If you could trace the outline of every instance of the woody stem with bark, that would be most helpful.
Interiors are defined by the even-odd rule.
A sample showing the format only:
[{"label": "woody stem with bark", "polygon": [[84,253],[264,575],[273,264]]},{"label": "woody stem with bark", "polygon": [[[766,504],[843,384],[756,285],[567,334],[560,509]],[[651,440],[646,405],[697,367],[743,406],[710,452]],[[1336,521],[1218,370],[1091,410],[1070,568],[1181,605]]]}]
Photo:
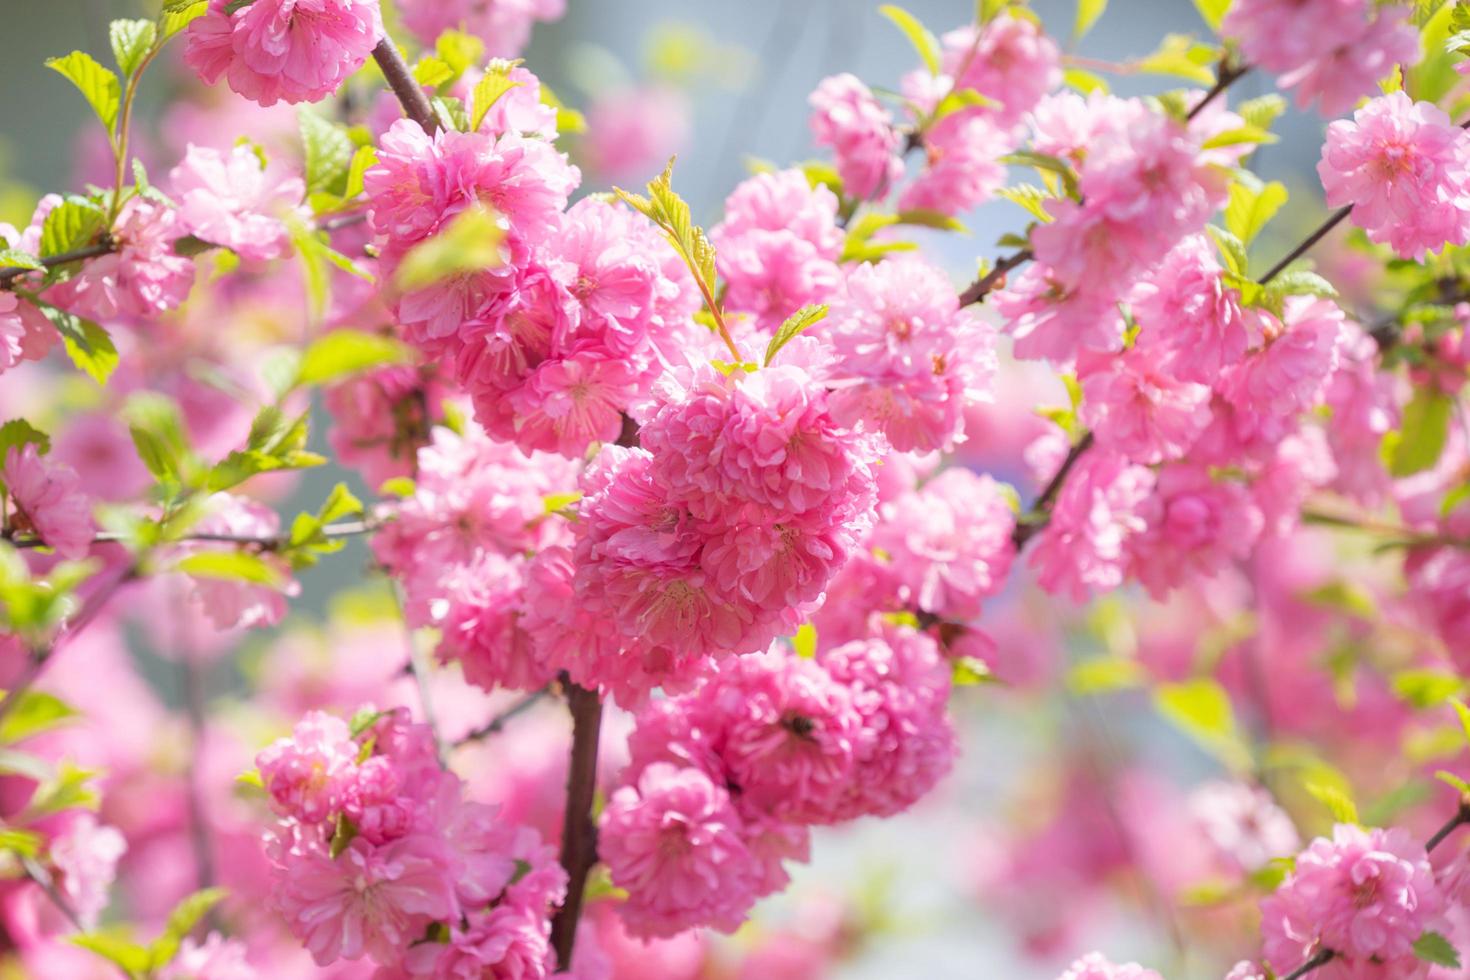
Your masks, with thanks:
[{"label": "woody stem with bark", "polygon": [[602,704],[597,692],[572,683],[563,674],[563,682],[573,723],[573,734],[562,836],[560,860],[569,877],[566,899],[552,921],[551,942],[556,954],[558,972],[568,972],[571,967],[575,936],[582,909],[587,879],[596,859],[596,829],[591,817],[595,796]]},{"label": "woody stem with bark", "polygon": [[390,88],[401,104],[407,117],[416,122],[431,136],[439,129],[439,123],[434,108],[391,39],[385,35],[373,50],[372,55],[383,74]]}]

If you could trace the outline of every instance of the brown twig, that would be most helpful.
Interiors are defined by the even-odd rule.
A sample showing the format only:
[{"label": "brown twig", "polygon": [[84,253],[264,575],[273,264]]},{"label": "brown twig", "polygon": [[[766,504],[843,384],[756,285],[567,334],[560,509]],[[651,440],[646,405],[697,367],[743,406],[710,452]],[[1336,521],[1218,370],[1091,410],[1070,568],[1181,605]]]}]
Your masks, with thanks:
[{"label": "brown twig", "polygon": [[[109,254],[116,249],[116,245],[108,236],[94,244],[40,259],[40,263],[47,269],[90,258],[98,257]],[[0,286],[4,286],[19,278],[38,271],[27,267],[12,267],[0,268]]]},{"label": "brown twig", "polygon": [[466,733],[457,739],[454,744],[457,746],[484,739],[502,731],[510,721],[534,707],[549,694],[548,689],[543,688],[527,695],[492,718],[489,722]]},{"label": "brown twig", "polygon": [[1089,450],[1096,440],[1090,431],[1073,446],[1065,460],[1032,505],[1033,519],[1018,521],[1011,538],[1018,551],[1037,533],[1044,529],[1049,520],[1050,511],[1061,491],[1069,474],[1083,454]]},{"label": "brown twig", "polygon": [[416,122],[432,137],[439,128],[439,121],[432,105],[390,37],[384,36],[373,50],[372,55],[382,72],[390,88],[401,104],[407,117]]},{"label": "brown twig", "polygon": [[560,858],[569,879],[566,899],[552,921],[551,942],[556,954],[558,972],[568,972],[571,967],[576,932],[582,909],[588,875],[596,860],[596,829],[592,819],[592,810],[595,796],[602,704],[597,692],[571,683],[562,675],[573,723],[573,732]]},{"label": "brown twig", "polygon": [[1250,65],[1236,65],[1227,57],[1222,59],[1217,70],[1217,78],[1215,83],[1206,93],[1202,100],[1189,110],[1186,116],[1186,121],[1192,121],[1215,99],[1222,94],[1237,81],[1251,71]]},{"label": "brown twig", "polygon": [[1001,258],[992,269],[966,289],[959,297],[959,305],[963,307],[980,302],[995,288],[1004,284],[1007,273],[1035,257],[1030,249],[1023,249],[1014,254]]},{"label": "brown twig", "polygon": [[[184,535],[167,543],[197,542],[220,543],[254,546],[266,551],[280,550],[291,542],[289,534],[265,536],[208,532],[196,532]],[[361,520],[329,525],[321,529],[322,535],[329,539],[349,537],[371,533],[381,527],[381,522],[372,520]],[[9,539],[11,546],[21,550],[45,547],[47,542],[39,538],[27,536]],[[128,536],[104,531],[93,537],[91,545],[125,542]]]}]

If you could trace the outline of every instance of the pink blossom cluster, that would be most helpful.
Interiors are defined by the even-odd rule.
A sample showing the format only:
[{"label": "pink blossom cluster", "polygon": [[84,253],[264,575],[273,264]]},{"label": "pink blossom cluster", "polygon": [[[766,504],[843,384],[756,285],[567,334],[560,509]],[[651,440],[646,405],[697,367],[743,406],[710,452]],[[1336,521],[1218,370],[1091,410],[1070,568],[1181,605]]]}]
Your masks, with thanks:
[{"label": "pink blossom cluster", "polygon": [[733,932],[757,899],[783,887],[789,881],[782,862],[807,859],[810,825],[838,823],[866,815],[890,816],[911,807],[949,771],[957,748],[946,710],[950,672],[933,639],[906,628],[890,626],[874,637],[836,647],[809,661],[774,647],[769,652],[726,660],[689,694],[650,703],[638,716],[629,744],[631,759],[601,818],[598,849],[616,884],[629,892],[619,911],[632,935],[665,938],[700,925]]},{"label": "pink blossom cluster", "polygon": [[[0,294],[0,374],[24,362],[41,360],[55,345],[59,335],[46,317],[35,305],[9,291]],[[0,229],[0,239],[6,238],[4,229]]]},{"label": "pink blossom cluster", "polygon": [[1279,974],[1291,971],[1325,948],[1336,955],[1316,972],[1327,980],[1347,980],[1360,977],[1411,978],[1428,976],[1430,965],[1415,954],[1412,946],[1424,932],[1442,929],[1446,902],[1422,845],[1415,843],[1406,829],[1367,829],[1339,823],[1330,839],[1317,837],[1297,858],[1292,871],[1273,894],[1260,902],[1266,959]]},{"label": "pink blossom cluster", "polygon": [[179,203],[178,217],[182,229],[206,242],[227,247],[244,259],[265,260],[276,258],[287,252],[290,234],[284,219],[298,206],[306,188],[301,178],[273,173],[266,166],[263,154],[247,146],[236,146],[229,153],[190,144],[181,163],[169,173],[171,187]]},{"label": "pink blossom cluster", "polygon": [[392,365],[353,376],[324,390],[324,404],[334,423],[327,436],[339,461],[361,473],[370,487],[379,488],[389,479],[410,477],[416,468],[418,451],[430,440],[432,425],[442,413],[442,404],[448,393],[432,369],[401,365]]},{"label": "pink blossom cluster", "polygon": [[1352,222],[1365,229],[1372,241],[1388,244],[1400,257],[1420,259],[1448,244],[1463,245],[1470,239],[1470,134],[1452,123],[1446,112],[1427,102],[1414,102],[1401,90],[1370,100],[1349,119],[1330,123],[1318,170],[1330,207],[1352,206]]},{"label": "pink blossom cluster", "polygon": [[368,713],[356,734],[343,719],[314,710],[256,758],[260,777],[279,820],[265,844],[271,871],[271,903],[320,966],[367,957],[394,977],[542,976],[551,974],[556,960],[549,944],[549,915],[565,896],[566,874],[535,831],[503,821],[496,807],[467,800],[463,781],[440,767],[431,730],[400,710]]},{"label": "pink blossom cluster", "polygon": [[477,419],[494,438],[512,441],[526,451],[548,451],[578,458],[593,442],[617,439],[626,409],[647,390],[675,352],[690,345],[699,298],[686,268],[649,221],[625,208],[590,198],[564,210],[581,176],[547,140],[515,131],[466,133],[442,131],[430,138],[411,121],[398,121],[383,137],[378,164],[365,174],[373,227],[380,237],[385,283],[412,249],[434,237],[469,207],[489,207],[503,230],[499,265],[465,272],[391,297],[396,318],[410,340],[436,361],[471,398]]},{"label": "pink blossom cluster", "polygon": [[44,299],[53,305],[84,318],[105,322],[121,320],[151,320],[178,307],[188,296],[195,282],[194,260],[176,253],[174,243],[186,233],[177,209],[141,195],[124,204],[109,234],[117,249],[109,253],[86,261],[73,276],[46,289]]},{"label": "pink blossom cluster", "polygon": [[189,25],[184,60],[207,85],[225,79],[232,91],[265,107],[279,103],[318,102],[335,92],[365,61],[384,34],[378,0],[251,0],[243,5],[233,0],[210,0],[207,12]]},{"label": "pink blossom cluster", "polygon": [[1134,963],[1119,965],[1113,963],[1099,953],[1090,953],[1073,963],[1057,980],[1162,980],[1162,976],[1156,972]]},{"label": "pink blossom cluster", "polygon": [[0,468],[0,478],[8,503],[9,512],[4,515],[7,528],[34,535],[65,558],[82,558],[89,549],[95,530],[92,512],[94,502],[85,491],[75,470],[65,464],[43,455],[34,443],[27,444],[9,449]]},{"label": "pink blossom cluster", "polygon": [[194,525],[193,532],[206,537],[218,537],[220,544],[190,544],[188,550],[195,553],[229,551],[255,544],[264,564],[273,571],[276,582],[254,582],[206,573],[191,575],[193,596],[211,622],[219,629],[264,627],[279,623],[287,611],[287,598],[299,594],[301,586],[292,578],[289,564],[265,546],[281,534],[279,515],[271,507],[239,495],[219,493],[204,502],[206,515]]},{"label": "pink blossom cluster", "polygon": [[808,100],[814,110],[811,123],[815,143],[832,149],[845,194],[861,199],[881,197],[903,176],[903,163],[899,152],[903,141],[890,114],[860,79],[848,72],[824,79]]},{"label": "pink blossom cluster", "polygon": [[1375,91],[1375,83],[1401,66],[1406,70],[1419,62],[1422,53],[1409,6],[1373,3],[1368,0],[1240,0],[1229,9],[1221,26],[1222,32],[1238,41],[1248,62],[1276,74],[1281,88],[1297,90],[1297,103],[1305,108],[1315,102],[1322,114],[1333,117],[1352,107],[1358,99]]}]

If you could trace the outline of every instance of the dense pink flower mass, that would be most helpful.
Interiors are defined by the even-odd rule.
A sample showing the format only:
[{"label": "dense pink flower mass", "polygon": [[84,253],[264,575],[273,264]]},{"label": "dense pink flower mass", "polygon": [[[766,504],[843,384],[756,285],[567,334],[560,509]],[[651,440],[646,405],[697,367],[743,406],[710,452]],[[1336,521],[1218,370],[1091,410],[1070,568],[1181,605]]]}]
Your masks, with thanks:
[{"label": "dense pink flower mass", "polygon": [[1123,580],[1130,541],[1147,526],[1145,505],[1154,489],[1155,474],[1115,453],[1089,452],[1073,469],[1059,495],[1049,521],[1033,549],[1031,563],[1036,567],[1041,585],[1049,591],[1068,594],[1080,602],[1091,588],[1106,589],[1117,587]]},{"label": "dense pink flower mass", "polygon": [[847,194],[864,199],[882,196],[902,174],[902,162],[898,152],[902,138],[895,127],[891,116],[871,92],[856,76],[846,73],[825,78],[809,98],[813,111],[811,123],[816,143],[833,149],[844,190]]},{"label": "dense pink flower mass", "polygon": [[11,293],[0,294],[0,374],[26,360],[41,360],[52,348],[59,337],[50,322],[36,307]]},{"label": "dense pink flower mass", "polygon": [[1058,980],[1162,980],[1161,975],[1134,963],[1119,965],[1114,964],[1098,953],[1091,953],[1076,961],[1062,975]]},{"label": "dense pink flower mass", "polygon": [[1407,831],[1371,829],[1339,824],[1330,839],[1317,838],[1298,856],[1293,870],[1279,889],[1261,903],[1266,958],[1278,972],[1290,971],[1322,947],[1335,951],[1337,957],[1319,972],[1328,978],[1383,977],[1419,977],[1427,974],[1428,965],[1414,954],[1412,946],[1422,933],[1440,928],[1446,901],[1433,875],[1423,846],[1413,842]]},{"label": "dense pink flower mass", "polygon": [[1330,125],[1318,170],[1330,206],[1352,205],[1352,220],[1367,231],[1372,240],[1390,245],[1400,256],[1419,258],[1448,244],[1464,244],[1470,233],[1470,137],[1441,110],[1427,102],[1414,103],[1401,90],[1372,100],[1354,114],[1353,120],[1339,120]]},{"label": "dense pink flower mass", "polygon": [[377,0],[255,0],[242,6],[230,0],[211,0],[208,11],[189,25],[185,60],[208,85],[224,79],[235,93],[267,107],[279,102],[316,102],[328,96],[362,66],[384,32]]},{"label": "dense pink flower mass", "polygon": [[86,261],[73,276],[46,290],[45,300],[74,314],[103,322],[125,318],[150,319],[176,308],[186,299],[194,283],[194,261],[174,252],[174,242],[185,234],[177,210],[144,197],[134,197],[124,205],[111,232],[117,251]]},{"label": "dense pink flower mass", "polygon": [[50,846],[50,857],[60,873],[60,887],[86,928],[94,928],[99,915],[106,906],[118,863],[127,849],[126,840],[116,828],[100,825],[95,815],[84,813],[75,818],[65,832],[54,839]]},{"label": "dense pink flower mass", "polygon": [[32,443],[9,449],[0,473],[13,512],[10,516],[10,526],[32,533],[47,545],[65,557],[80,558],[86,553],[94,532],[92,512],[93,502],[83,489],[76,472],[67,466],[43,457]]},{"label": "dense pink flower mass", "polygon": [[245,259],[274,259],[285,251],[290,234],[282,219],[298,203],[304,191],[303,181],[294,177],[283,178],[268,171],[261,157],[249,147],[237,146],[228,155],[212,149],[190,145],[182,163],[170,173],[170,184],[179,201],[179,220],[184,229],[207,242],[228,247]]}]

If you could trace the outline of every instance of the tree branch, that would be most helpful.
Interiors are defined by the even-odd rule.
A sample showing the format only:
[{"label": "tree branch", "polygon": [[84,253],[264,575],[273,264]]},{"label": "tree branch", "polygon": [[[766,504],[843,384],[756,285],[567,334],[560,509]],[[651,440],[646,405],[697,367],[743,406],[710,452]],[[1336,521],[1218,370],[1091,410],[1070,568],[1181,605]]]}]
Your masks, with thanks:
[{"label": "tree branch", "polygon": [[[40,258],[40,263],[47,269],[90,258],[99,257],[113,252],[117,247],[110,237],[104,237],[101,241],[81,248],[47,257]],[[0,267],[0,287],[8,286],[14,280],[37,271],[26,267]]]},{"label": "tree branch", "polygon": [[597,762],[602,706],[598,693],[572,683],[562,675],[573,723],[573,732],[560,858],[569,878],[566,900],[551,921],[551,942],[557,956],[557,972],[568,972],[571,967],[576,932],[582,909],[588,875],[596,860],[596,829],[591,817],[596,788]]},{"label": "tree branch", "polygon": [[420,125],[427,134],[433,136],[439,128],[439,121],[431,103],[391,39],[385,35],[373,50],[372,55],[382,72],[390,88],[403,107],[406,116]]},{"label": "tree branch", "polygon": [[466,733],[456,740],[454,744],[458,746],[481,740],[502,731],[511,720],[534,707],[549,694],[548,689],[543,688],[527,695],[494,717],[487,723]]},{"label": "tree branch", "polygon": [[[265,536],[208,532],[197,532],[184,535],[167,543],[172,544],[187,542],[208,542],[255,546],[267,551],[279,550],[290,544],[290,534]],[[382,526],[382,521],[362,520],[329,525],[322,528],[321,533],[329,539],[349,537],[371,533]],[[45,547],[46,543],[40,538],[28,536],[9,539],[11,546],[21,550]],[[128,540],[125,535],[105,531],[93,537],[91,544],[119,543]]]},{"label": "tree branch", "polygon": [[1069,474],[1083,454],[1091,448],[1095,441],[1094,435],[1089,431],[1071,450],[1055,474],[1032,505],[1033,519],[1018,521],[1012,535],[1012,541],[1018,551],[1036,534],[1045,528],[1049,521],[1050,511],[1061,491]]},{"label": "tree branch", "polygon": [[1217,78],[1215,83],[1206,93],[1200,102],[1190,109],[1185,118],[1187,122],[1196,119],[1208,105],[1242,77],[1249,73],[1251,69],[1249,65],[1235,65],[1228,56],[1222,59],[1217,70]]}]

